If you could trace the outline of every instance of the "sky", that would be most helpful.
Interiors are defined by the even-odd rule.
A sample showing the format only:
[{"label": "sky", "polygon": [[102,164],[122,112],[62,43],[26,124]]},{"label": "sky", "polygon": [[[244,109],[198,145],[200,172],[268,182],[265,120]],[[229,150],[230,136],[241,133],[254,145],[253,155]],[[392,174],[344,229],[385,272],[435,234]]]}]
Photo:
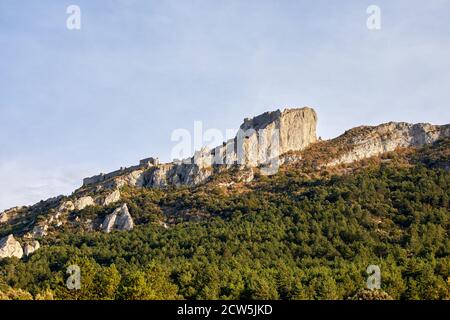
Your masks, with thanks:
[{"label": "sky", "polygon": [[[204,128],[237,129],[244,118],[287,107],[312,106],[318,114],[318,136],[332,138],[355,126],[376,124],[391,121],[450,123],[450,1],[446,0],[378,0],[316,1],[291,0],[102,0],[58,0],[0,0],[0,210],[19,205],[28,205],[59,194],[69,194],[82,183],[82,178],[136,164],[142,158],[153,156],[169,162],[175,142],[171,140],[172,131],[181,127],[193,131],[194,121],[202,121]],[[81,10],[81,30],[69,30],[66,26],[68,5],[77,5]],[[370,15],[366,11],[371,4],[380,7],[381,26],[380,30],[368,30],[366,22]]]}]

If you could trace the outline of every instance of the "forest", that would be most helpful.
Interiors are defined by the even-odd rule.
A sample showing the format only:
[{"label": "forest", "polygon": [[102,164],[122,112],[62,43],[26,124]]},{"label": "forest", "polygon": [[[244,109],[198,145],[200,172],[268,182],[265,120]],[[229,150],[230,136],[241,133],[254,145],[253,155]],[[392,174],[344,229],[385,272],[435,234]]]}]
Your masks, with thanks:
[{"label": "forest", "polygon": [[[120,231],[109,233],[68,230],[43,240],[41,249],[26,259],[0,259],[0,299],[327,299],[361,299],[366,291],[367,265],[378,265],[381,272],[381,296],[387,299],[450,299],[450,214],[450,172],[430,163],[407,166],[385,163],[364,167],[349,175],[324,174],[316,177],[306,176],[299,170],[283,170],[273,177],[259,177],[247,189],[228,191],[218,185],[211,184],[191,190],[187,188],[157,189],[123,188],[122,193],[136,223],[135,230],[128,232]],[[66,285],[69,265],[78,265],[81,271],[81,289],[69,290]],[[82,217],[106,214],[111,208],[89,207],[78,213]],[[167,229],[157,222],[170,213],[172,222]]]}]

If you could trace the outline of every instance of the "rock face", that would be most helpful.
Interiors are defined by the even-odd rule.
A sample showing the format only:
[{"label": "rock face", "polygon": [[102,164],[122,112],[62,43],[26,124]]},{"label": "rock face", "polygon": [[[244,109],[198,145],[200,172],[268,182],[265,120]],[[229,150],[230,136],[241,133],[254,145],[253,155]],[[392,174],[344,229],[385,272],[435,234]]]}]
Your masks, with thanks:
[{"label": "rock face", "polygon": [[108,174],[104,174],[84,179],[84,188],[96,184],[101,189],[119,188],[125,185],[141,187],[160,187],[172,185],[195,185],[203,182],[211,176],[218,167],[222,166],[226,167],[238,165],[243,168],[251,168],[268,164],[272,165],[273,160],[277,161],[280,155],[289,151],[300,151],[317,140],[316,134],[317,116],[313,109],[307,107],[302,108],[279,110],[265,113],[251,119],[245,119],[243,124],[241,125],[235,138],[227,141],[213,149],[203,148],[195,153],[193,157],[164,164],[160,164],[157,159],[150,158],[142,160],[139,165],[128,168],[124,168]]},{"label": "rock face", "polygon": [[38,241],[32,241],[34,242],[25,244],[23,249],[25,257],[26,256],[28,256],[36,251],[40,248],[40,245]]},{"label": "rock face", "polygon": [[63,212],[69,212],[75,210],[75,206],[73,202],[71,201],[68,201],[64,202],[59,206],[58,211]]},{"label": "rock face", "polygon": [[106,206],[110,204],[114,203],[120,200],[121,195],[119,190],[116,190],[106,196],[103,200],[102,205]]},{"label": "rock face", "polygon": [[8,214],[9,213],[5,211],[5,212],[0,213],[0,224],[6,223],[8,222],[10,218]]},{"label": "rock face", "polygon": [[48,233],[47,231],[48,229],[48,225],[46,224],[42,224],[44,225],[38,225],[34,226],[33,230],[32,231],[32,237],[35,238],[41,238],[45,237]]},{"label": "rock face", "polygon": [[302,150],[317,140],[316,134],[317,116],[313,109],[305,107],[306,108],[279,110],[265,113],[251,119],[245,119],[238,132],[235,138],[228,141],[221,146],[219,146],[210,151],[204,149],[194,155],[192,162],[200,168],[206,168],[215,165],[232,165],[236,164],[243,167],[250,168],[269,163],[272,160],[289,151],[298,151]]},{"label": "rock face", "polygon": [[261,163],[261,153],[265,153],[268,155],[279,156],[290,151],[298,151],[302,150],[312,143],[317,141],[316,131],[317,123],[317,115],[313,109],[307,107],[299,109],[287,109],[283,111],[277,111],[265,113],[252,119],[245,119],[244,123],[241,125],[240,129],[246,132],[243,145],[244,153],[244,163],[251,167],[256,166]]},{"label": "rock face", "polygon": [[211,176],[218,167],[223,166],[227,167],[236,165],[242,168],[250,168],[270,164],[273,160],[278,161],[279,156],[289,151],[300,151],[317,140],[316,133],[317,117],[315,111],[310,108],[302,108],[298,109],[288,109],[281,111],[268,112],[251,119],[245,119],[238,132],[236,137],[211,150],[203,148],[195,153],[193,157],[173,163],[155,167],[148,175],[146,187],[157,187],[171,185],[195,185],[204,181]]},{"label": "rock face", "polygon": [[246,170],[241,170],[237,176],[236,175],[237,181],[247,182],[246,183],[253,181],[254,177],[254,173],[252,168],[250,168]]},{"label": "rock face", "polygon": [[[432,143],[441,138],[450,136],[450,125],[439,126],[423,123],[415,124],[392,122],[373,127],[359,127],[352,130],[358,133],[346,140],[346,145],[351,149],[328,164],[330,166],[341,164],[351,163],[359,160],[395,150],[398,148],[413,147],[418,147]],[[349,135],[348,132],[342,136]]]},{"label": "rock face", "polygon": [[12,208],[0,213],[0,224],[4,224],[9,222],[10,221],[22,210],[26,209],[26,207],[16,207]]},{"label": "rock face", "polygon": [[[195,152],[192,157],[167,163],[159,163],[158,159],[152,158],[142,159],[138,165],[84,179],[82,188],[77,190],[70,196],[60,196],[43,201],[28,207],[16,207],[0,213],[0,226],[25,221],[24,240],[29,241],[43,237],[55,231],[65,223],[72,223],[73,210],[82,210],[91,205],[108,206],[121,200],[119,188],[125,186],[153,188],[184,185],[193,186],[204,182],[213,175],[233,168],[233,181],[218,184],[226,188],[238,182],[248,183],[260,175],[264,174],[264,169],[273,165],[290,164],[309,160],[307,156],[317,146],[316,155],[320,160],[314,167],[320,168],[353,162],[405,147],[420,147],[434,142],[440,138],[450,137],[450,125],[439,126],[428,124],[388,123],[377,126],[363,126],[349,130],[339,137],[318,143],[310,149],[305,149],[317,141],[316,133],[317,115],[313,109],[306,107],[267,112],[253,118],[244,120],[235,137],[212,149],[203,148]],[[133,220],[125,203],[105,218],[99,228],[107,232],[114,230],[131,230],[134,226]],[[2,256],[21,256],[19,245],[13,236],[2,239]],[[98,230],[99,219],[81,221],[77,215],[74,222],[88,230]],[[28,255],[39,247],[39,243],[31,242],[24,249]],[[47,215],[36,222],[35,218],[43,213]],[[444,162],[444,167],[448,169],[450,164]]]},{"label": "rock face", "polygon": [[81,210],[88,206],[95,205],[95,203],[92,197],[88,196],[84,196],[86,197],[82,197],[76,200],[74,206],[76,210]]},{"label": "rock face", "polygon": [[[124,186],[158,188],[159,187],[184,185],[193,186],[206,181],[214,174],[230,167],[236,167],[242,172],[235,177],[240,181],[249,182],[253,180],[253,168],[259,167],[259,174],[272,174],[278,171],[265,170],[286,163],[293,163],[298,160],[297,154],[289,152],[301,151],[317,141],[316,131],[317,115],[313,109],[306,107],[267,112],[253,118],[244,120],[235,137],[212,149],[204,148],[197,150],[191,158],[161,164],[158,159],[152,158],[142,159],[138,165],[84,179],[82,187],[77,200],[67,201],[60,206],[59,212],[68,212],[74,210],[81,210],[90,205],[109,205],[120,200],[119,188]],[[433,142],[441,137],[450,136],[450,125],[440,126],[425,124],[390,123],[374,127],[361,127],[350,130],[345,134],[344,147],[323,161],[329,166],[357,161],[402,147],[416,147]],[[0,223],[10,218],[4,213],[0,218]],[[329,141],[331,145],[341,137]],[[107,190],[110,190],[108,196],[104,195]]]},{"label": "rock face", "polygon": [[114,230],[126,230],[128,231],[134,229],[134,223],[126,204],[124,204],[118,208],[111,214],[106,217],[100,227],[104,232],[109,233]]},{"label": "rock face", "polygon": [[3,258],[8,258],[15,257],[20,259],[23,255],[23,250],[19,242],[15,239],[13,235],[10,235],[0,240],[0,259]]}]

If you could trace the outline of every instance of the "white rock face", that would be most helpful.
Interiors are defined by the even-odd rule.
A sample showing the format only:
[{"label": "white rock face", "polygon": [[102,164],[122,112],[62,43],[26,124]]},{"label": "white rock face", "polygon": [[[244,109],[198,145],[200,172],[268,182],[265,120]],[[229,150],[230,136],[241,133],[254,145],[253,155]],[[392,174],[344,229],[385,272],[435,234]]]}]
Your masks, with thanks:
[{"label": "white rock face", "polygon": [[69,200],[69,201],[64,202],[59,206],[58,211],[63,212],[67,211],[68,212],[75,210],[75,206],[73,202]]},{"label": "white rock face", "polygon": [[418,124],[400,123],[391,122],[374,127],[359,127],[365,129],[364,133],[356,135],[347,143],[352,149],[328,164],[330,166],[341,164],[351,163],[359,160],[395,150],[398,148],[413,147],[420,147],[434,142],[440,138],[450,136],[450,125],[440,126],[422,123]]},{"label": "white rock face", "polygon": [[107,216],[100,227],[104,232],[109,233],[114,230],[124,230],[128,231],[134,229],[134,223],[126,204],[123,204],[121,207],[117,208],[114,212]]},{"label": "white rock face", "polygon": [[34,242],[25,244],[24,248],[23,249],[25,256],[28,256],[36,251],[40,248],[40,245],[38,241],[32,241]]},{"label": "white rock face", "polygon": [[13,235],[8,235],[10,236],[5,237],[0,240],[0,259],[3,258],[8,258],[15,257],[21,259],[23,256],[23,250],[19,242],[15,239]]},{"label": "white rock face", "polygon": [[271,163],[273,159],[277,159],[285,152],[302,150],[317,140],[316,134],[317,116],[313,109],[306,107],[304,108],[286,109],[282,111],[267,112],[251,119],[245,119],[236,137],[211,150],[204,148],[196,152],[193,157],[180,161],[164,164],[152,158],[142,160],[139,165],[84,179],[83,186],[91,186],[97,184],[97,188],[104,189],[120,188],[125,185],[141,187],[162,187],[172,185],[195,185],[203,182],[211,176],[217,166],[231,166],[237,164],[244,168],[256,167],[262,164]]},{"label": "white rock face", "polygon": [[131,171],[131,172],[118,177],[114,180],[114,186],[118,188],[119,188],[125,185],[138,187],[142,187],[144,184],[144,170],[140,169],[139,170]]},{"label": "white rock face", "polygon": [[114,203],[120,200],[121,195],[119,190],[115,190],[104,198],[102,205],[106,206],[112,203]]},{"label": "white rock face", "polygon": [[88,196],[84,196],[86,197],[82,197],[76,200],[74,205],[76,210],[81,210],[87,207],[87,206],[91,206],[95,205],[95,203],[92,197]]}]

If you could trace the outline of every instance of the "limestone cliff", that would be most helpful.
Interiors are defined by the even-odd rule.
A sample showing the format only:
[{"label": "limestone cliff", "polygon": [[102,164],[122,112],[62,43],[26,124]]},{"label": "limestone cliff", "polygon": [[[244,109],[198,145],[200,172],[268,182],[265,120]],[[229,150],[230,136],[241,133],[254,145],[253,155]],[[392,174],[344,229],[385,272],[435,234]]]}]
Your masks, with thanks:
[{"label": "limestone cliff", "polygon": [[36,251],[40,248],[40,243],[37,241],[33,241],[33,242],[25,244],[23,250],[25,256],[28,256]]},{"label": "limestone cliff", "polygon": [[[422,123],[414,124],[392,122],[376,126],[363,126],[351,129],[335,139],[318,142],[316,136],[317,116],[313,109],[307,107],[267,112],[250,119],[245,119],[241,125],[235,138],[231,139],[212,149],[203,148],[187,159],[161,164],[157,158],[142,159],[138,165],[84,179],[83,186],[68,196],[60,196],[42,201],[32,206],[13,208],[0,213],[0,227],[5,227],[3,237],[14,229],[14,235],[22,238],[26,256],[39,248],[38,238],[43,238],[63,228],[67,224],[79,226],[88,231],[101,230],[108,232],[115,230],[132,230],[135,224],[127,206],[123,204],[108,216],[94,217],[87,219],[80,218],[80,212],[89,210],[89,206],[111,206],[115,203],[123,200],[119,189],[124,186],[155,188],[184,185],[193,186],[204,183],[210,178],[223,172],[233,172],[234,181],[250,183],[258,173],[262,174],[264,169],[270,166],[310,161],[315,169],[347,164],[401,148],[418,147],[432,143],[443,137],[450,137],[450,125],[440,126]],[[23,256],[23,249],[11,234],[0,241],[0,257]]]},{"label": "limestone cliff", "polygon": [[317,116],[313,109],[305,107],[264,113],[251,119],[245,119],[235,138],[227,141],[211,150],[204,148],[196,152],[193,157],[182,160],[176,160],[170,163],[160,164],[157,159],[151,158],[141,160],[140,165],[127,168],[123,168],[117,171],[84,179],[83,186],[88,187],[94,185],[103,189],[119,188],[125,185],[144,187],[160,187],[172,185],[187,185],[192,186],[203,182],[221,167],[239,166],[245,168],[250,168],[269,164],[283,154],[290,151],[300,151],[317,140],[316,134]]},{"label": "limestone cliff", "polygon": [[418,147],[435,142],[438,138],[450,137],[450,125],[441,126],[424,123],[412,124],[401,122],[399,123],[392,122],[376,126],[366,126],[360,127],[350,130],[343,135],[331,141],[331,145],[344,144],[347,150],[337,157],[328,163],[328,166],[334,166],[339,164],[350,163],[369,157],[396,150],[397,148]]}]

